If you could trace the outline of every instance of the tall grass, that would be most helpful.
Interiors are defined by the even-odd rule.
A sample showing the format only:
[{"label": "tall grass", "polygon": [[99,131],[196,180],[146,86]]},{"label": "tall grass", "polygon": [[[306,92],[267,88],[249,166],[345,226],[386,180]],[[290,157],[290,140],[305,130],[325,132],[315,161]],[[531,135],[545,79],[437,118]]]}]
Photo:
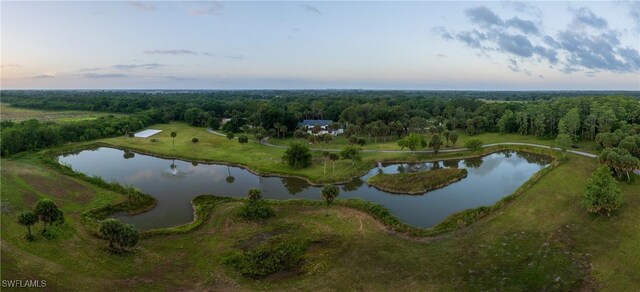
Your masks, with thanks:
[{"label": "tall grass", "polygon": [[444,168],[442,169],[436,169],[412,173],[384,174],[378,174],[368,179],[367,183],[384,191],[405,194],[420,194],[432,190],[444,187],[452,183],[460,180],[467,176],[467,169]]}]

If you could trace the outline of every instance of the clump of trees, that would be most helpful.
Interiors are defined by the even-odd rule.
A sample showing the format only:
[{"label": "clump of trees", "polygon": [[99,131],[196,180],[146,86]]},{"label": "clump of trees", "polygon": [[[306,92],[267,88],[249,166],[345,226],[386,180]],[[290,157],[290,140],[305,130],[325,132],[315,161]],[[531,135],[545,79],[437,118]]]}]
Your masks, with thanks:
[{"label": "clump of trees", "polygon": [[262,201],[261,190],[256,188],[252,188],[248,190],[248,199],[245,203],[240,209],[239,216],[245,219],[252,220],[261,220],[266,219],[275,215],[275,211],[263,200]]},{"label": "clump of trees", "polygon": [[427,143],[423,136],[419,134],[414,133],[410,133],[410,134],[406,136],[398,141],[398,147],[399,145],[403,151],[405,147],[406,148],[410,149],[411,151],[415,151],[425,147]]},{"label": "clump of trees", "polygon": [[[159,111],[155,110],[148,110],[126,117],[107,116],[92,120],[87,120],[64,123],[45,122],[41,122],[37,120],[29,120],[20,122],[4,121],[0,122],[0,153],[3,157],[9,155],[24,151],[33,151],[49,147],[61,145],[70,142],[88,141],[108,137],[115,137],[123,135],[133,135],[133,131],[138,131],[149,125],[162,122]],[[3,100],[5,93],[3,90]]]},{"label": "clump of trees", "polygon": [[352,160],[352,164],[356,164],[354,162],[361,161],[362,157],[360,152],[361,152],[360,148],[358,148],[354,146],[346,146],[340,151],[339,155],[344,159]]},{"label": "clump of trees", "polygon": [[298,168],[303,168],[308,167],[311,163],[312,155],[310,150],[308,146],[302,143],[298,142],[292,142],[287,149],[283,155],[281,159],[291,167]]},{"label": "clump of trees", "polygon": [[333,184],[329,184],[324,186],[321,190],[321,194],[324,201],[329,205],[332,203],[339,194],[339,188]]},{"label": "clump of trees", "polygon": [[465,148],[467,148],[472,151],[478,151],[482,149],[483,142],[481,140],[477,139],[473,138],[475,139],[469,139],[469,140],[465,142]]},{"label": "clump of trees", "polygon": [[116,219],[111,218],[102,221],[98,232],[101,237],[109,241],[109,251],[113,253],[125,253],[129,249],[134,247],[139,241],[139,234],[137,229],[132,224],[125,224]]},{"label": "clump of trees", "polygon": [[582,203],[586,207],[588,212],[598,214],[605,214],[610,215],[611,212],[616,210],[623,204],[623,196],[615,180],[612,176],[608,167],[603,165],[596,170],[588,180],[585,193],[584,192]]},{"label": "clump of trees", "polygon": [[18,217],[18,223],[26,227],[27,227],[28,232],[25,237],[29,242],[35,239],[30,228],[38,222],[42,222],[43,230],[42,228],[41,234],[46,237],[50,237],[51,235],[46,227],[56,223],[64,223],[64,214],[51,199],[41,199],[36,205],[33,211],[22,212]]}]

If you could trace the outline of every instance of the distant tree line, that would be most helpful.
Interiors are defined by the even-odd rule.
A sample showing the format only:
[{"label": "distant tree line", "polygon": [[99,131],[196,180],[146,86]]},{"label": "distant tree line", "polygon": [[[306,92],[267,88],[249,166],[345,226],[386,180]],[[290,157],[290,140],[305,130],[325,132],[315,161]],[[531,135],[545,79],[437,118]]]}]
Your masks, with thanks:
[{"label": "distant tree line", "polygon": [[[448,143],[450,133],[465,132],[472,135],[487,132],[514,133],[552,139],[562,134],[560,141],[569,141],[573,146],[580,140],[595,140],[597,135],[623,129],[637,133],[640,122],[640,95],[636,92],[622,92],[620,96],[607,92],[490,92],[368,91],[201,91],[184,92],[70,91],[3,91],[3,101],[14,106],[40,109],[91,110],[135,114],[124,118],[111,117],[63,125],[30,121],[19,124],[3,123],[3,142],[2,155],[49,146],[71,141],[80,141],[125,134],[122,129],[127,123],[131,132],[152,123],[181,120],[195,126],[208,127],[234,133],[242,132],[256,136],[257,141],[266,136],[280,137],[291,136],[314,143],[331,141],[327,138],[312,137],[297,129],[298,122],[304,119],[332,119],[332,128],[344,128],[347,136],[360,136],[349,140],[355,145],[385,141],[391,137],[401,138],[412,133],[439,135],[426,140],[427,145],[439,146]],[[60,130],[60,135],[45,134],[47,127]],[[30,136],[21,132],[23,128],[28,133],[40,133]],[[67,131],[73,127],[81,127],[81,130]],[[5,135],[4,129],[16,128]],[[502,101],[488,102],[478,99]],[[222,125],[222,118],[229,119]],[[369,141],[361,140],[364,135]]]},{"label": "distant tree line", "polygon": [[150,125],[162,122],[159,110],[147,110],[128,116],[124,116],[120,117],[110,116],[103,117],[93,120],[60,123],[50,122],[42,122],[35,120],[29,120],[17,123],[9,121],[1,121],[0,126],[1,133],[0,140],[0,152],[3,157],[12,154],[24,151],[32,151],[42,149],[48,147],[61,145],[70,142],[88,141],[106,137],[127,136]]}]

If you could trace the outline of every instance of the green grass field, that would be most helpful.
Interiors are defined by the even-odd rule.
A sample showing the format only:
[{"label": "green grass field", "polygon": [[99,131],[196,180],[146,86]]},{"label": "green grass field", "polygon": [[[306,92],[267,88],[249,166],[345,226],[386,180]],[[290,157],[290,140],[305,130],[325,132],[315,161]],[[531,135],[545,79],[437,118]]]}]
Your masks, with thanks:
[{"label": "green grass field", "polygon": [[[554,145],[554,140],[543,139],[539,139],[533,136],[527,136],[516,134],[482,133],[475,135],[470,135],[463,131],[458,131],[459,138],[455,145],[443,145],[441,149],[448,149],[463,148],[466,141],[473,139],[480,139],[484,144],[488,144],[508,142],[515,142],[539,144],[549,146]],[[397,143],[397,136],[389,136],[384,141],[380,137],[376,143],[372,137],[362,149],[381,150],[401,150]],[[309,146],[318,149],[326,148],[339,149],[348,145],[348,142],[345,136],[337,136],[332,143],[318,143]],[[592,153],[598,153],[598,145],[592,141],[580,141],[576,150]],[[276,138],[269,139],[270,144],[285,146],[298,139],[290,137],[282,139]],[[367,139],[369,138],[365,135],[360,137]]]},{"label": "green grass field", "polygon": [[99,117],[111,115],[117,116],[123,114],[112,114],[100,112],[82,111],[60,111],[56,110],[54,111],[19,108],[13,107],[5,103],[0,103],[0,120],[5,121],[5,120],[16,121],[22,121],[32,119],[43,121],[68,122],[97,119]]},{"label": "green grass field", "polygon": [[[329,207],[275,204],[276,216],[263,223],[251,223],[238,219],[235,215],[239,202],[220,204],[201,228],[185,234],[165,235],[144,239],[130,255],[112,255],[107,252],[107,243],[90,235],[80,219],[80,212],[121,199],[118,194],[102,190],[77,179],[65,176],[26,155],[21,158],[2,159],[2,196],[1,227],[2,279],[45,279],[52,290],[237,290],[256,289],[279,290],[291,289],[304,290],[579,290],[631,291],[640,286],[640,185],[620,183],[626,198],[621,211],[615,216],[598,218],[590,217],[578,203],[587,178],[597,166],[596,160],[570,155],[569,161],[552,170],[516,200],[495,214],[465,229],[432,239],[413,239],[391,233],[381,224],[362,212],[339,206]],[[257,280],[243,276],[222,264],[224,256],[238,249],[241,243],[270,235],[275,230],[284,230],[293,237],[303,237],[314,241],[306,252],[303,264],[296,269]],[[32,207],[38,198],[52,198],[66,212],[67,224],[55,228],[56,239],[39,239],[30,243],[22,239],[27,230],[16,223],[17,213]]]}]

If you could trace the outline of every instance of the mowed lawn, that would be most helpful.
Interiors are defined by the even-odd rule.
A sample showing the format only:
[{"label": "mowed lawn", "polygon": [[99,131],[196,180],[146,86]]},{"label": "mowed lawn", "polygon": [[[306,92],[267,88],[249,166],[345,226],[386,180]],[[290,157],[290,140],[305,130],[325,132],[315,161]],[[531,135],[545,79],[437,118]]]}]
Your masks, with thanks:
[{"label": "mowed lawn", "polygon": [[[281,161],[285,150],[258,144],[256,140],[250,138],[248,143],[240,144],[237,139],[230,140],[224,137],[207,132],[205,128],[193,127],[183,123],[172,123],[170,124],[159,124],[148,127],[152,129],[159,129],[164,131],[148,138],[130,138],[120,137],[98,140],[101,142],[120,147],[167,156],[198,160],[214,161],[244,166],[262,174],[276,174],[297,176],[305,178],[313,182],[342,181],[363,174],[374,165],[373,156],[365,158],[361,163],[354,164],[349,160],[340,160],[335,163],[335,173],[331,162],[327,162],[326,173],[321,153],[317,151],[313,152],[313,164],[309,167],[301,169],[292,168]],[[174,130],[177,134],[175,141],[175,150],[173,146],[174,142],[170,134]],[[198,138],[199,142],[194,144],[191,138]]]},{"label": "mowed lawn", "polygon": [[[62,175],[29,157],[2,159],[1,265],[2,279],[45,279],[51,290],[236,290],[256,289],[277,290],[293,289],[306,290],[580,290],[631,291],[640,287],[640,184],[620,183],[626,202],[619,213],[611,217],[591,217],[579,204],[586,180],[598,164],[594,159],[570,155],[569,161],[551,171],[520,197],[495,214],[463,230],[433,239],[413,239],[391,233],[365,213],[342,207],[301,206],[292,204],[275,205],[276,216],[263,223],[248,223],[235,216],[239,203],[227,203],[219,206],[204,226],[190,233],[155,237],[143,240],[131,255],[110,255],[106,249],[107,243],[90,235],[81,223],[80,212],[120,199],[119,195],[97,188],[82,181]],[[225,255],[238,248],[240,242],[267,234],[274,230],[285,230],[293,236],[312,239],[315,243],[310,246],[300,269],[262,279],[247,278],[222,264]],[[31,243],[24,241],[25,228],[16,223],[18,212],[31,208],[38,198],[52,198],[65,212],[67,224],[55,228],[56,239],[49,240],[40,238]]]},{"label": "mowed lawn", "polygon": [[17,122],[32,119],[43,121],[67,122],[96,119],[103,116],[113,115],[118,116],[123,114],[114,114],[101,112],[83,111],[46,110],[42,110],[21,108],[13,107],[5,103],[0,103],[0,120],[4,121],[8,120]]},{"label": "mowed lawn", "polygon": [[[485,144],[513,142],[527,143],[551,146],[555,144],[555,141],[551,139],[539,139],[533,136],[514,134],[486,133],[482,133],[475,135],[470,135],[463,131],[458,131],[459,138],[455,145],[451,144],[443,144],[441,149],[447,149],[464,148],[464,144],[471,139],[479,139]],[[368,140],[367,145],[363,146],[362,149],[379,150],[401,150],[397,143],[398,141],[397,136],[389,136],[384,138],[378,138],[376,143],[374,138],[369,139],[365,134],[359,137]],[[311,148],[323,149],[324,148],[339,149],[348,145],[348,140],[343,135],[335,137],[333,141],[329,143],[318,143],[310,145]],[[592,141],[580,141],[574,150],[577,150],[592,153],[599,153],[598,145]],[[269,143],[276,145],[286,146],[295,141],[303,141],[290,137],[282,139],[278,138],[273,138],[269,139]],[[425,137],[428,142],[431,135],[425,133]]]}]

